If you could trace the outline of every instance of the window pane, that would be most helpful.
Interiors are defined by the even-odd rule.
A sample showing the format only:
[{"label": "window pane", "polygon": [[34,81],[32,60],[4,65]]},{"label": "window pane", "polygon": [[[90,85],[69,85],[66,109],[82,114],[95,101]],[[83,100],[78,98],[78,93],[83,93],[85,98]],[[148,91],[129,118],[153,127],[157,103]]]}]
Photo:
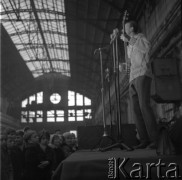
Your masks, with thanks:
[{"label": "window pane", "polygon": [[91,119],[92,118],[91,115],[91,109],[85,109],[85,111],[84,115],[86,119]]},{"label": "window pane", "polygon": [[41,118],[42,116],[43,118],[43,111],[42,110],[38,110],[37,113],[37,117]]},{"label": "window pane", "polygon": [[84,101],[85,105],[91,105],[91,100],[86,97],[84,97]]},{"label": "window pane", "polygon": [[81,117],[77,117],[77,121],[83,121],[83,116]]},{"label": "window pane", "polygon": [[54,115],[54,110],[50,110],[48,111],[47,112],[47,117],[54,117],[55,113]]},{"label": "window pane", "polygon": [[26,107],[26,106],[28,103],[28,99],[26,99],[22,101],[22,107],[21,105],[22,108]]},{"label": "window pane", "polygon": [[55,118],[53,117],[47,117],[47,122],[55,122]]},{"label": "window pane", "polygon": [[74,106],[75,104],[75,92],[71,91],[68,91],[68,106]]},{"label": "window pane", "polygon": [[77,113],[77,121],[83,121],[83,110],[78,110],[76,111]]},{"label": "window pane", "polygon": [[29,104],[32,104],[32,101],[35,101],[35,95],[33,95],[29,97]]},{"label": "window pane", "polygon": [[68,121],[75,121],[75,110],[68,110]]},{"label": "window pane", "polygon": [[56,121],[59,122],[63,122],[64,120],[64,111],[62,110],[57,110],[56,113]]},{"label": "window pane", "polygon": [[83,95],[82,95],[78,93],[77,92],[76,99],[76,104],[80,106],[83,106]]},{"label": "window pane", "polygon": [[27,123],[27,120],[25,119],[21,119],[21,123]]},{"label": "window pane", "polygon": [[37,104],[43,103],[43,92],[39,92],[38,94],[37,92]]},{"label": "window pane", "polygon": [[68,117],[68,121],[75,121],[75,117]]},{"label": "window pane", "polygon": [[34,123],[33,118],[29,118],[29,123],[33,123],[33,121]]},{"label": "window pane", "polygon": [[39,110],[38,109],[36,116],[36,122],[43,122],[43,111]]},{"label": "window pane", "polygon": [[56,120],[58,122],[64,122],[64,117],[57,117]]},{"label": "window pane", "polygon": [[21,122],[23,123],[27,123],[27,111],[22,111],[21,114]]},{"label": "window pane", "polygon": [[47,122],[55,122],[55,117],[54,110],[49,110],[51,111],[47,111]]},{"label": "window pane", "polygon": [[33,118],[34,116],[35,118],[35,112],[33,111],[29,111],[29,117]]},{"label": "window pane", "polygon": [[33,111],[29,111],[29,123],[31,123],[35,122],[35,118],[36,120],[35,116],[35,112]]},{"label": "window pane", "polygon": [[43,122],[43,118],[36,118],[36,122]]}]

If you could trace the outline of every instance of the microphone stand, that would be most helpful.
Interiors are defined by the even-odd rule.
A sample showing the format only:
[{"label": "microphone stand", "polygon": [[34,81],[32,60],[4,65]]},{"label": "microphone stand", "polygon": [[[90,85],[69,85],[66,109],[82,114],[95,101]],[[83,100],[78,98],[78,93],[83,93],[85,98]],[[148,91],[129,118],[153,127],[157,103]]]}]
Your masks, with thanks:
[{"label": "microphone stand", "polygon": [[[99,143],[99,150],[101,150],[102,140],[103,142],[104,138],[107,138],[111,140],[113,144],[113,139],[108,135],[106,127],[105,112],[105,106],[104,91],[104,83],[103,70],[103,66],[102,53],[102,49],[105,49],[105,46],[104,48],[100,48],[95,50],[94,53],[95,55],[97,51],[99,51],[100,59],[101,75],[101,92],[102,100],[101,98],[102,102],[102,112],[103,128],[103,135],[101,139],[100,138],[98,145]],[[97,143],[94,147],[94,148],[91,149],[93,149],[97,146]]]},{"label": "microphone stand", "polygon": [[133,149],[125,144],[122,139],[121,126],[121,119],[120,102],[120,97],[119,74],[119,69],[118,52],[118,43],[117,36],[115,36],[115,38],[111,40],[111,42],[113,49],[113,57],[114,67],[115,83],[115,90],[117,111],[117,122],[118,130],[117,128],[118,136],[118,142],[110,146],[101,149],[102,152],[109,150],[113,148],[119,147],[121,149],[126,149],[128,151],[132,151]]},{"label": "microphone stand", "polygon": [[108,93],[109,103],[109,107],[110,121],[110,134],[112,135],[113,124],[112,121],[112,113],[111,104],[111,100],[110,85],[110,73],[108,68],[105,70],[106,74],[105,79],[107,80],[108,88]]}]

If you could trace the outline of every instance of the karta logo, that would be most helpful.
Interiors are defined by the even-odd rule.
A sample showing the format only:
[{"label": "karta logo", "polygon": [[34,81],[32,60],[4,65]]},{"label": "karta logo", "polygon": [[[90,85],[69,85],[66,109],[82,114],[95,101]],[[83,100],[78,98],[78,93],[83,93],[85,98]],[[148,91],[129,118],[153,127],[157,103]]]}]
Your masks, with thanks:
[{"label": "karta logo", "polygon": [[176,163],[171,162],[169,163],[163,163],[161,159],[157,159],[159,160],[155,163],[153,161],[152,163],[148,163],[142,164],[138,162],[132,162],[128,161],[130,160],[129,158],[125,158],[121,159],[119,158],[117,159],[113,157],[108,159],[108,178],[111,179],[119,179],[120,176],[125,178],[126,179],[150,179],[154,178],[163,179],[182,179],[181,175],[180,174],[180,169],[178,164]]}]

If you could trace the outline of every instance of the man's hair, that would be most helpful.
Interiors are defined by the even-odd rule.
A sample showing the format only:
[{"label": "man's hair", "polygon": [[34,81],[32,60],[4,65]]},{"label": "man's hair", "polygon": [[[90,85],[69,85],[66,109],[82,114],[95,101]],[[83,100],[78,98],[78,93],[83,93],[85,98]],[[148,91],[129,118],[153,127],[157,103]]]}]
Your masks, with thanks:
[{"label": "man's hair", "polygon": [[129,20],[131,21],[128,21],[124,24],[128,24],[129,22],[131,28],[132,26],[134,31],[136,34],[139,30],[139,28],[137,22],[133,20]]}]

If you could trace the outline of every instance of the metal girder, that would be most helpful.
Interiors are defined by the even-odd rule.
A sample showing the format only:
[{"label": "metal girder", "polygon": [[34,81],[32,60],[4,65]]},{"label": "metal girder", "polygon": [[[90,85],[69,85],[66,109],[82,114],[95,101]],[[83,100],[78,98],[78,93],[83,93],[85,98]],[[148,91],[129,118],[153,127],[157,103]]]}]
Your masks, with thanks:
[{"label": "metal girder", "polygon": [[53,67],[51,61],[50,55],[48,50],[45,38],[43,32],[40,21],[37,14],[37,10],[34,3],[34,0],[30,0],[30,1],[33,11],[35,17],[37,22],[38,28],[40,32],[40,34],[42,38],[43,42],[47,55],[50,65],[52,71],[53,71]]},{"label": "metal girder", "polygon": [[[37,7],[36,12],[43,13],[50,13],[60,15],[65,16],[65,13],[58,11],[47,9],[38,9]],[[1,12],[1,16],[2,15],[8,14],[15,13],[14,10],[9,10]],[[32,13],[32,9],[19,9],[19,13],[24,12]],[[32,0],[30,0],[31,2],[32,4]],[[34,6],[35,8],[35,5]]]},{"label": "metal girder", "polygon": [[[37,48],[41,48],[41,49],[45,46],[43,44],[41,45],[34,44],[36,45],[32,44],[31,45],[31,46],[18,49],[18,51],[26,51],[28,49],[36,49],[37,51]],[[68,51],[68,48],[61,47],[57,47],[53,45],[55,44],[50,44],[52,45],[47,45],[48,50],[49,49],[53,48],[51,49],[56,49]],[[52,59],[51,60],[52,62]]]},{"label": "metal girder", "polygon": [[[44,33],[56,34],[64,36],[67,36],[67,34],[62,32],[47,30],[43,30]],[[28,31],[26,30],[24,31],[22,31],[18,32],[19,35],[25,34],[36,33],[37,33],[37,30]],[[16,34],[18,33],[17,32],[9,34],[11,37],[14,36],[18,35]]]},{"label": "metal girder", "polygon": [[[81,46],[79,45],[84,45],[85,47],[85,43],[84,42],[82,43],[75,42],[73,43],[57,43],[51,44],[53,43],[47,43],[48,46],[54,45],[54,46],[69,45],[74,45],[79,46],[77,45]],[[108,45],[108,43],[100,43],[92,42],[94,43],[88,42],[86,43],[89,45]],[[26,45],[24,46],[32,45],[32,43],[13,43],[16,45]],[[36,43],[36,44],[41,46],[44,44],[42,43]]]},{"label": "metal girder", "polygon": [[[25,61],[27,63],[33,62],[37,62],[38,60],[38,62],[43,61],[48,61],[44,59],[33,59]],[[59,61],[68,62],[68,60],[66,59],[51,59],[51,61]]]},{"label": "metal girder", "polygon": [[[42,69],[39,68],[31,71],[34,73],[46,74],[47,73],[47,74],[50,73],[49,70],[51,69],[47,68],[44,68],[45,72],[43,73],[42,73]],[[56,72],[61,73],[65,72],[66,73],[70,73],[70,71],[63,69],[57,68],[53,68],[53,71],[52,72]],[[58,69],[61,71],[54,71],[54,70]],[[48,72],[46,72],[46,71],[47,71]]]}]

